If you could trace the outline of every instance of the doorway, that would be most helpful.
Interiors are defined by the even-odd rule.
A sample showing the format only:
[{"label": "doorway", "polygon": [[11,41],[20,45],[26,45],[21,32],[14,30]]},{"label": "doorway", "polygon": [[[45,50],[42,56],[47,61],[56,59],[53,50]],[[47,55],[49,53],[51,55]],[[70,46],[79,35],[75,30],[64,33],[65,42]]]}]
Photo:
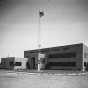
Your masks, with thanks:
[{"label": "doorway", "polygon": [[31,60],[31,69],[36,69],[35,62],[35,57],[32,57]]}]

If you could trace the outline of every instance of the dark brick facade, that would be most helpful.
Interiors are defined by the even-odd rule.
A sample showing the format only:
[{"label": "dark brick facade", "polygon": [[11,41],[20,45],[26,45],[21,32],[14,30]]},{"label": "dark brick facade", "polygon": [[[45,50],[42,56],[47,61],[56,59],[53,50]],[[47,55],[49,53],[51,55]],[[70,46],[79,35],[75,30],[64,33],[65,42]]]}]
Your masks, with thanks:
[{"label": "dark brick facade", "polygon": [[[76,44],[63,46],[56,47],[46,48],[40,49],[40,52],[44,54],[45,54],[45,59],[44,57],[42,64],[43,62],[44,66],[43,69],[46,70],[82,70],[83,68],[83,45],[81,42],[80,44]],[[30,68],[28,69],[38,69],[38,56],[39,50],[30,50],[28,51],[24,51],[24,58],[28,58],[29,59],[28,61]],[[33,59],[34,57],[34,61]]]}]

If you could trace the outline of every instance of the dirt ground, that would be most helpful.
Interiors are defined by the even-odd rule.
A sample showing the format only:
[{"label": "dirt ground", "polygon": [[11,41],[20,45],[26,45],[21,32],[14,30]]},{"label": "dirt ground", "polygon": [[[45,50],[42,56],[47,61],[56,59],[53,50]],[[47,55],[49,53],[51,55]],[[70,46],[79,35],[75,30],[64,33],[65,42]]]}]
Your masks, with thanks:
[{"label": "dirt ground", "polygon": [[3,71],[1,72],[0,73],[0,88],[88,88],[88,73],[81,74],[77,73],[70,73],[72,74],[68,73],[64,74],[59,73],[55,74],[45,73],[37,73],[21,72],[7,72]]}]

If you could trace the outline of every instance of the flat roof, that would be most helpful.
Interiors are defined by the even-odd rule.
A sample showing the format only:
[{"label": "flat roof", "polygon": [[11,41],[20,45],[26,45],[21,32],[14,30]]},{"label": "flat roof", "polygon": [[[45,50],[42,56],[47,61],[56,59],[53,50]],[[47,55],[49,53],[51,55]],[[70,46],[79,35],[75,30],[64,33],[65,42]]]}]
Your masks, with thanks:
[{"label": "flat roof", "polygon": [[28,52],[33,53],[31,52],[35,53],[33,52],[38,52],[41,51],[39,52],[47,51],[59,48],[66,47],[64,48],[69,47],[70,47],[78,45],[83,45],[83,43],[79,43],[77,44],[73,44],[61,46],[51,47],[38,49],[28,50],[27,50],[23,52]]}]

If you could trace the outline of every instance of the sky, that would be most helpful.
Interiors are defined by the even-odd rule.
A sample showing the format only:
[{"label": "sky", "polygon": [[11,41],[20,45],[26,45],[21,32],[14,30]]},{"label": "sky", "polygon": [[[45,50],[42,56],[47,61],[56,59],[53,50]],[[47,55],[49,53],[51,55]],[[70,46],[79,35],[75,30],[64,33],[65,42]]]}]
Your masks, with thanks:
[{"label": "sky", "polygon": [[[41,48],[66,45],[78,43],[82,42],[88,45],[88,0],[0,0],[0,57],[12,56],[19,57],[24,57],[24,51],[27,50],[37,49],[38,48],[39,26],[40,28],[40,40]],[[39,11],[41,8],[44,13],[44,17],[43,15],[40,19],[40,26],[39,23]]]}]

